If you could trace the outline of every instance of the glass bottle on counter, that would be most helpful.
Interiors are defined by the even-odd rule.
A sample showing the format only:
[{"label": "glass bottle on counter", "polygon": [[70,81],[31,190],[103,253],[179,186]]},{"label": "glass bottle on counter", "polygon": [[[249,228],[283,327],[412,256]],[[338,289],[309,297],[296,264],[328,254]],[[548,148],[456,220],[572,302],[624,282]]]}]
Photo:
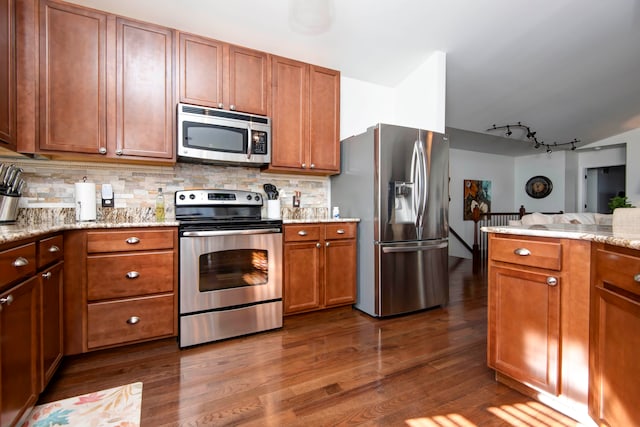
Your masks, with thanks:
[{"label": "glass bottle on counter", "polygon": [[162,191],[162,187],[158,188],[158,193],[156,197],[155,209],[156,213],[156,221],[159,222],[164,222],[165,220],[165,213],[164,196]]}]

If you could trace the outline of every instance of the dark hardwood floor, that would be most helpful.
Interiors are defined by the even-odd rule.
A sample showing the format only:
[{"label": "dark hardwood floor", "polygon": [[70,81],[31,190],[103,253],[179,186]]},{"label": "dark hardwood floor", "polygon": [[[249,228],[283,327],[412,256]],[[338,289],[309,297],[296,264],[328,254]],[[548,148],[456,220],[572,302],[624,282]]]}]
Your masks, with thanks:
[{"label": "dark hardwood floor", "polygon": [[495,381],[493,371],[486,367],[486,277],[471,275],[471,260],[450,259],[450,304],[446,307],[382,320],[372,318],[350,307],[286,317],[283,329],[179,350],[175,340],[164,340],[67,358],[41,398],[39,404],[137,381],[143,381],[142,426],[207,426],[226,425],[261,426],[336,426],[340,425],[469,427],[476,426],[577,426],[576,422]]}]

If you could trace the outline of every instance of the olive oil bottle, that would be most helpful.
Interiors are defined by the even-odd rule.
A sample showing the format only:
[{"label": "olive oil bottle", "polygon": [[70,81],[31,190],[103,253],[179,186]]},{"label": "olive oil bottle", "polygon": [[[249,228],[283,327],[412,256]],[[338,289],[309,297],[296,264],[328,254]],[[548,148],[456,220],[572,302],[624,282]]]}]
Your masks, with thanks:
[{"label": "olive oil bottle", "polygon": [[162,187],[158,188],[158,193],[156,197],[155,209],[156,217],[156,221],[159,222],[164,222],[165,220],[165,211],[164,196],[162,191]]}]

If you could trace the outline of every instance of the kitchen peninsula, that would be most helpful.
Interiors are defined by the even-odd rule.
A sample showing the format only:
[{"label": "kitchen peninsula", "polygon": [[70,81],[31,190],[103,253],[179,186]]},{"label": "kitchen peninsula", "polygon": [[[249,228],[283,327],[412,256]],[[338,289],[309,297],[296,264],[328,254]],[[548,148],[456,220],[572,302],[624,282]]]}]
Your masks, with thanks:
[{"label": "kitchen peninsula", "polygon": [[539,400],[580,421],[602,425],[633,425],[640,417],[635,398],[640,391],[640,369],[635,361],[640,344],[640,229],[628,227],[570,224],[539,224],[513,227],[486,227],[481,230],[489,234],[488,297],[488,365],[495,370],[497,380]]}]

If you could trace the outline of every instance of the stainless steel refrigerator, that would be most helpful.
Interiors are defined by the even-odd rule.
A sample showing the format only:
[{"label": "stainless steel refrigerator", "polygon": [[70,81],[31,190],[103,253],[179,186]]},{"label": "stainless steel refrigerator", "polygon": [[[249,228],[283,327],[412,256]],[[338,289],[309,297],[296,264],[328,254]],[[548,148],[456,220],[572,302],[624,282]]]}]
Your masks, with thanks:
[{"label": "stainless steel refrigerator", "polygon": [[360,217],[358,240],[358,292],[355,307],[373,316],[381,317],[407,313],[448,303],[448,267],[449,143],[445,135],[424,130],[378,123],[362,134],[341,141],[341,174],[331,177],[331,206],[339,206],[341,217]]}]

